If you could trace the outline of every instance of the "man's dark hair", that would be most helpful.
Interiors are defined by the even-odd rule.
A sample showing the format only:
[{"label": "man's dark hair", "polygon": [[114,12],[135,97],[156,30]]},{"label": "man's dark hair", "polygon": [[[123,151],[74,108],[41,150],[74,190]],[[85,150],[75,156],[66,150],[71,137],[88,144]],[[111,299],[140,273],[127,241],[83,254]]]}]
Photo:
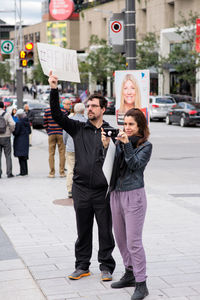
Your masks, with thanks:
[{"label": "man's dark hair", "polygon": [[107,108],[107,100],[104,98],[106,97],[104,97],[100,94],[95,93],[91,95],[90,95],[88,99],[89,100],[87,101],[92,100],[95,98],[99,99],[99,104],[101,108]]},{"label": "man's dark hair", "polygon": [[1,100],[0,103],[0,108],[4,108],[4,104]]}]

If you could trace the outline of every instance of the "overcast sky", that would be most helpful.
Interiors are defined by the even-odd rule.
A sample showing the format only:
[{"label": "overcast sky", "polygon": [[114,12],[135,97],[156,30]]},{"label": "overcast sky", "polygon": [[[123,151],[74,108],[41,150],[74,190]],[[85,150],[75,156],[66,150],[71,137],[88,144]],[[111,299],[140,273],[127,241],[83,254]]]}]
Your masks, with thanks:
[{"label": "overcast sky", "polygon": [[[23,25],[29,25],[39,23],[41,20],[41,6],[42,0],[21,0],[21,4],[22,16]],[[10,12],[11,13],[2,13],[1,10],[14,10],[15,4],[14,6],[15,2],[14,0],[0,0],[0,18],[4,21],[9,24],[14,24],[15,22],[15,17],[14,13]],[[19,0],[16,0],[17,4],[18,8],[19,6]]]}]

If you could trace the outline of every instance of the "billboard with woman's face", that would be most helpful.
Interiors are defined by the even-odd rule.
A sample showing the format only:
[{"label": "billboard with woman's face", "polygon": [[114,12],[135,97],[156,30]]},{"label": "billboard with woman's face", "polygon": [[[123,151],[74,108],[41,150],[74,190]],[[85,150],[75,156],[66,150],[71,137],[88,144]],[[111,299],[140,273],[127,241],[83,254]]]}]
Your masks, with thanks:
[{"label": "billboard with woman's face", "polygon": [[116,104],[116,109],[117,123],[121,126],[123,123],[124,115],[129,109],[134,108],[140,108],[144,113],[149,122],[149,113],[148,115],[149,109],[149,70],[130,70],[126,71],[115,71],[115,82]]}]

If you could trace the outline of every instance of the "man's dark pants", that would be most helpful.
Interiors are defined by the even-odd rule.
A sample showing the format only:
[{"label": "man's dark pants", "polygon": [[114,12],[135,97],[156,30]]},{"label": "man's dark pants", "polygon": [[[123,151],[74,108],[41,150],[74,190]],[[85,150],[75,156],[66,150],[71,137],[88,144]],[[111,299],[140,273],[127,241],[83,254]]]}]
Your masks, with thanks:
[{"label": "man's dark pants", "polygon": [[2,151],[4,148],[5,159],[6,157],[7,176],[11,175],[12,173],[12,168],[11,151],[11,138],[9,137],[0,137],[0,177],[2,173],[1,159],[2,155]]},{"label": "man's dark pants", "polygon": [[98,256],[98,260],[100,264],[100,270],[107,270],[113,273],[115,266],[115,262],[112,256],[112,252],[115,245],[113,236],[112,231],[112,220],[109,201],[109,197],[105,198],[106,193],[105,189],[97,190],[93,189],[89,189],[85,187],[79,185],[73,184],[72,191],[76,216],[77,228],[78,237],[75,246],[75,254],[76,258],[75,267],[76,269],[80,269],[87,270],[89,267],[92,254],[92,241],[93,227],[94,215],[96,220],[98,228],[99,247]]}]

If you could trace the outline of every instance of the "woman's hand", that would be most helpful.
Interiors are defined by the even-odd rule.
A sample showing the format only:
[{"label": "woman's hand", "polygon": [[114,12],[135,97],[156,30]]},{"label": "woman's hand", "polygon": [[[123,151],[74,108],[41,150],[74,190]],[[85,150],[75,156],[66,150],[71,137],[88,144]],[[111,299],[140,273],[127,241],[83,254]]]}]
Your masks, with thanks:
[{"label": "woman's hand", "polygon": [[118,140],[122,142],[123,143],[129,143],[129,140],[127,134],[121,129],[119,129],[119,134],[117,135],[116,140]]},{"label": "woman's hand", "polygon": [[104,148],[108,148],[110,141],[110,137],[106,137],[106,133],[104,131],[102,127],[101,130],[101,138],[103,145]]},{"label": "woman's hand", "polygon": [[49,82],[51,89],[56,89],[58,85],[58,80],[57,76],[53,75],[52,72],[53,71],[50,71],[49,76],[48,82]]}]

